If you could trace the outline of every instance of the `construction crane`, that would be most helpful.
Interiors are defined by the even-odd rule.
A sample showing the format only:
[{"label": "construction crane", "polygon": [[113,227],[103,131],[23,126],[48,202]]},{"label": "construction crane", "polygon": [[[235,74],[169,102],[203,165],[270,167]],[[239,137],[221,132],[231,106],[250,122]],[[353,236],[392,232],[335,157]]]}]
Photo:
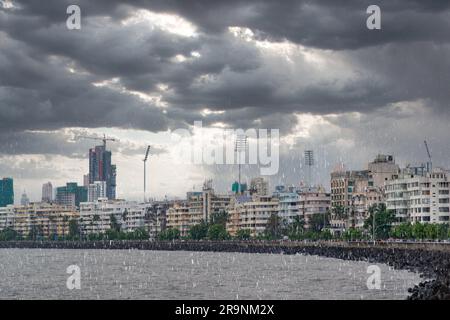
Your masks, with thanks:
[{"label": "construction crane", "polygon": [[432,158],[431,154],[427,141],[425,140],[424,142],[428,156],[429,160],[429,170],[431,173],[432,169]]},{"label": "construction crane", "polygon": [[105,133],[104,135],[103,133],[103,138],[99,137],[87,136],[79,136],[78,138],[88,139],[95,140],[99,140],[103,141],[103,145],[106,151],[106,143],[107,141],[118,142],[119,140],[114,138],[106,137]]},{"label": "construction crane", "polygon": [[148,146],[145,154],[145,158],[143,159],[144,165],[144,204],[146,201],[146,163],[148,159],[149,154],[151,146],[149,144]]}]

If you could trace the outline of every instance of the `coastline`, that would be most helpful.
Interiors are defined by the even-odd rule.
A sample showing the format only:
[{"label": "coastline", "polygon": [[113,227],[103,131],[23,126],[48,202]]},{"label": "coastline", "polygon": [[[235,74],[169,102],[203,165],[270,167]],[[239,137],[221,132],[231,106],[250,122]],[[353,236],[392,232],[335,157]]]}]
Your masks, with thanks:
[{"label": "coastline", "polygon": [[386,264],[398,270],[402,269],[418,273],[425,278],[432,279],[421,283],[417,286],[408,290],[410,295],[407,299],[416,300],[450,299],[450,245],[446,244],[424,243],[378,243],[374,245],[367,242],[332,242],[260,241],[150,241],[110,240],[112,241],[8,241],[0,242],[0,248],[54,249],[106,249],[127,250],[131,249],[144,250],[187,251],[230,252],[280,254],[297,254],[316,255],[344,260],[361,261]]}]

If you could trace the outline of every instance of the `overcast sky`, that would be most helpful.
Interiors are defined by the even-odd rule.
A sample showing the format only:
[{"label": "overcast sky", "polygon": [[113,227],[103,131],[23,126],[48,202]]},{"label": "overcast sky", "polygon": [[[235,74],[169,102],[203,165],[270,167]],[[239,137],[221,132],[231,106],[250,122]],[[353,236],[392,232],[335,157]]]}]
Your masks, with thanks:
[{"label": "overcast sky", "polygon": [[[133,199],[142,198],[142,160],[147,143],[155,147],[149,162],[149,192],[153,197],[180,196],[194,188],[199,189],[204,178],[213,178],[217,189],[224,193],[237,176],[236,166],[202,166],[172,162],[180,147],[170,139],[170,132],[179,128],[191,129],[194,122],[201,120],[211,133],[220,128],[256,128],[279,129],[281,134],[279,174],[270,177],[271,186],[282,183],[298,185],[304,178],[301,153],[307,148],[316,152],[315,182],[328,186],[330,172],[339,162],[352,169],[361,169],[379,153],[393,154],[401,165],[427,161],[423,140],[429,140],[435,165],[450,168],[449,118],[450,74],[450,1],[399,0],[379,1],[279,1],[265,0],[187,1],[183,0],[129,1],[127,6],[111,0],[84,1],[79,0],[13,1],[0,0],[0,177],[10,176],[15,179],[16,200],[25,189],[32,200],[40,199],[42,183],[51,181],[55,187],[71,180],[82,183],[82,175],[88,172],[88,150],[96,141],[76,138],[82,135],[109,135],[120,140],[109,143],[118,171],[118,197]],[[81,30],[68,30],[66,9],[71,3],[81,7]],[[377,4],[381,9],[381,30],[367,30],[367,6]],[[257,166],[245,166],[243,175],[246,180],[258,174]]]}]

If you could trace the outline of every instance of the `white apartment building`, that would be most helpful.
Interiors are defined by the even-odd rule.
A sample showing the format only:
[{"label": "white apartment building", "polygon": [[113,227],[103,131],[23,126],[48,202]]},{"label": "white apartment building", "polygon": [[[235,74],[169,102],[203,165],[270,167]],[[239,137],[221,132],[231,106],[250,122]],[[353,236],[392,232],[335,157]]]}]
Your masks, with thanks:
[{"label": "white apartment building", "polygon": [[450,220],[450,205],[449,201],[450,195],[450,189],[448,177],[449,172],[439,168],[437,168],[430,172],[417,173],[411,170],[405,169],[398,179],[387,182],[386,187],[386,198],[387,208],[394,211],[399,222],[403,222],[442,223],[448,223]]},{"label": "white apartment building", "polygon": [[227,229],[230,233],[234,233],[241,229],[249,229],[252,236],[256,236],[262,234],[265,230],[270,217],[273,213],[278,215],[279,207],[279,200],[272,196],[261,196],[255,195],[248,201],[237,202],[235,207],[231,209],[234,210],[230,218],[230,221],[227,225]]},{"label": "white apartment building", "polygon": [[80,203],[80,224],[84,234],[93,234],[104,233],[111,228],[111,215],[114,215],[117,222],[123,232],[132,232],[139,228],[146,228],[146,208],[152,204],[140,204],[134,201],[116,200],[110,200],[106,198],[99,198],[97,201],[91,202]]},{"label": "white apartment building", "polygon": [[34,226],[38,230],[41,236],[48,237],[53,235],[62,236],[69,234],[69,224],[71,220],[79,220],[79,213],[71,207],[63,206],[55,204],[43,203],[32,203],[22,206],[15,206],[11,205],[6,207],[0,208],[0,230],[7,228],[11,228],[26,238]]},{"label": "white apartment building", "polygon": [[279,201],[278,213],[283,222],[288,223],[292,223],[295,217],[300,216],[301,218],[305,218],[303,212],[301,212],[300,207],[301,199],[300,195],[296,192],[289,192],[287,193],[283,192],[276,195]]},{"label": "white apartment building", "polygon": [[2,230],[6,228],[12,228],[14,225],[14,205],[9,205],[6,207],[0,207],[0,230]]}]

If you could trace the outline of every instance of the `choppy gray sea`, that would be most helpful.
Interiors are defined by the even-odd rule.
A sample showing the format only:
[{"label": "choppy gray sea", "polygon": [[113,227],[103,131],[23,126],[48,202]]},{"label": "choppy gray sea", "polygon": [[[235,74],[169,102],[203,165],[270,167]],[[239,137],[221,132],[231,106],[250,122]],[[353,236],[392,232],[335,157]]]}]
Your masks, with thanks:
[{"label": "choppy gray sea", "polygon": [[[232,253],[147,251],[129,250],[72,250],[50,249],[0,249],[0,299],[209,299],[404,299],[408,296],[407,289],[421,281],[418,275],[407,271],[394,270],[387,265],[379,264],[381,271],[381,288],[369,290],[367,284],[369,263],[340,260],[315,256]],[[66,273],[69,265],[78,265],[80,272],[80,289],[69,290],[66,283],[71,274]]]}]

